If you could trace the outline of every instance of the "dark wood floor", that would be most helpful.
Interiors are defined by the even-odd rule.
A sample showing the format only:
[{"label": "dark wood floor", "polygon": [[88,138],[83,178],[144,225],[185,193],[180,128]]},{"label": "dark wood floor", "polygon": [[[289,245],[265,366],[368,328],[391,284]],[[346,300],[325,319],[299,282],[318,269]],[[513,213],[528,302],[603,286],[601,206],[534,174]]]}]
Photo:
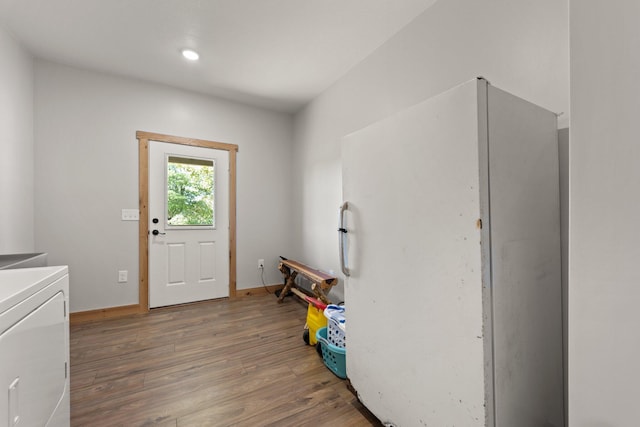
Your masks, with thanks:
[{"label": "dark wood floor", "polygon": [[222,300],[154,311],[148,315],[100,321],[71,327],[71,426],[302,426],[306,425],[379,426],[379,422],[368,412],[346,388],[346,384],[327,369],[313,347],[304,345],[301,334],[307,307],[289,296],[283,304],[277,304],[275,296],[266,295],[230,300]]}]

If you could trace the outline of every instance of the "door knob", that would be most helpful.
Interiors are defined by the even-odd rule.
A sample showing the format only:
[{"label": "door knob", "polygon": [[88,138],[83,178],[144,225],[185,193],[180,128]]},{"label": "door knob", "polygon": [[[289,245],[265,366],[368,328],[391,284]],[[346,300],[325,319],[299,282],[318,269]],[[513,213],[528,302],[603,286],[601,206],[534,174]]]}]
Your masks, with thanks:
[{"label": "door knob", "polygon": [[160,235],[164,235],[167,233],[161,232],[157,231],[159,230],[154,229],[152,232],[152,234],[155,236]]}]

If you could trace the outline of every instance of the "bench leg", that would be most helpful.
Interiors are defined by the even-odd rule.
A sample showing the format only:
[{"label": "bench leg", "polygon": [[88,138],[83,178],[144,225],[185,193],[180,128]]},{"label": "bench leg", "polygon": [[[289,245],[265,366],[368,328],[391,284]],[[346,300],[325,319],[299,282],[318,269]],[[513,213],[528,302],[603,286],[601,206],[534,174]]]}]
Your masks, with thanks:
[{"label": "bench leg", "polygon": [[284,299],[284,298],[291,290],[293,286],[294,288],[295,283],[295,279],[297,275],[297,272],[290,272],[290,269],[285,275],[285,285],[281,292],[281,293],[278,299],[278,303],[282,303]]},{"label": "bench leg", "polygon": [[330,300],[327,297],[319,285],[315,283],[313,284],[312,285],[312,290],[316,297],[326,304],[331,304]]}]

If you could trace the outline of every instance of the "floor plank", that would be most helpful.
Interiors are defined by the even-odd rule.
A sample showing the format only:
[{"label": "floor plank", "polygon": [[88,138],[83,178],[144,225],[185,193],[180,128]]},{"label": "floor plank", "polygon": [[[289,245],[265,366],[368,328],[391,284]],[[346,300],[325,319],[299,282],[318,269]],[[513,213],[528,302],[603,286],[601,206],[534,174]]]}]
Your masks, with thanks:
[{"label": "floor plank", "polygon": [[345,382],[332,374],[324,365],[313,347],[307,346],[302,342],[302,330],[307,308],[295,299],[287,298],[284,304],[277,304],[274,295],[261,295],[231,300],[220,300],[186,306],[154,310],[150,313],[71,326],[71,426],[268,426],[319,426],[330,425],[353,426],[382,426],[347,389]]}]

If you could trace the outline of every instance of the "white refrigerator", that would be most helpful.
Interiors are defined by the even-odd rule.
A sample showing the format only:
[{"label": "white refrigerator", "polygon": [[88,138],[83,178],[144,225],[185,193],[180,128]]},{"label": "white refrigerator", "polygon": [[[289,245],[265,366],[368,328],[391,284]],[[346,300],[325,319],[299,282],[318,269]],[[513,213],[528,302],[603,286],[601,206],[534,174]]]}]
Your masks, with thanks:
[{"label": "white refrigerator", "polygon": [[362,403],[388,426],[422,426],[559,427],[564,425],[562,345],[562,315],[557,115],[496,88],[479,77],[344,137],[342,148],[344,210],[341,214],[341,255],[346,275],[345,300],[348,311],[347,340],[347,374]]}]

